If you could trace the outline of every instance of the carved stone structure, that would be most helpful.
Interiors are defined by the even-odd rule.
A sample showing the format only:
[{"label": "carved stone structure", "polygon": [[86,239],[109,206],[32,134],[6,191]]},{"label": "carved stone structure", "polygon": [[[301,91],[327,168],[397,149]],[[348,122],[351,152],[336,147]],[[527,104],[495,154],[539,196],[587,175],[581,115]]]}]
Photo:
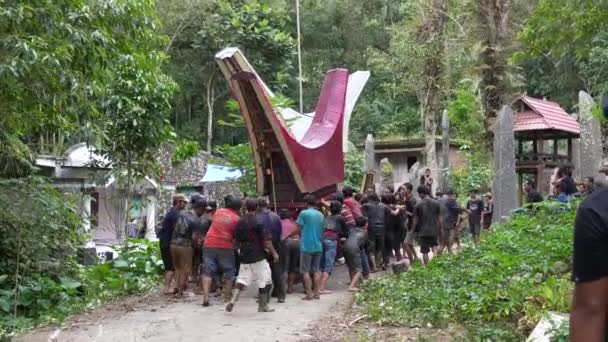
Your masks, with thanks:
[{"label": "carved stone structure", "polygon": [[517,194],[517,181],[515,165],[514,129],[513,124],[513,111],[507,106],[503,106],[497,117],[494,135],[494,163],[495,177],[493,187],[494,208],[493,223],[502,221],[504,217],[508,216],[512,210],[518,207]]},{"label": "carved stone structure", "polygon": [[579,143],[580,169],[577,174],[581,177],[593,176],[597,179],[601,179],[601,175],[598,172],[603,163],[602,152],[602,139],[600,122],[592,116],[592,109],[595,104],[591,96],[583,91],[579,91],[579,119],[581,130]]}]

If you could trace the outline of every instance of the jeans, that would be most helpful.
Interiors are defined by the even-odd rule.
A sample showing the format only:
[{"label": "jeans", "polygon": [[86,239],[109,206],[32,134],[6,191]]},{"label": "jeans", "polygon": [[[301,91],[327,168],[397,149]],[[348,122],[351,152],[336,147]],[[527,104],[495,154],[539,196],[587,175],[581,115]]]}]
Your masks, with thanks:
[{"label": "jeans", "polygon": [[332,273],[334,267],[337,250],[337,240],[324,239],[323,242],[323,250],[322,267],[322,272],[328,273]]},{"label": "jeans", "polygon": [[362,268],[362,273],[365,274],[369,274],[370,270],[369,263],[368,259],[367,254],[364,248],[361,248],[360,251],[361,262]]}]

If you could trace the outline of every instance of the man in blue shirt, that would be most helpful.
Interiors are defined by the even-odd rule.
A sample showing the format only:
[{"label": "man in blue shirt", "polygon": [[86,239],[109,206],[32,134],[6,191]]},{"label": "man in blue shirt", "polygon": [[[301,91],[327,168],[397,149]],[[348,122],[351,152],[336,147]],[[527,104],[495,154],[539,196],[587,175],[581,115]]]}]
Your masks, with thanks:
[{"label": "man in blue shirt", "polygon": [[[296,224],[300,227],[301,231],[300,250],[301,248],[300,265],[300,272],[302,275],[306,293],[304,300],[320,299],[319,291],[321,274],[320,271],[320,263],[322,251],[322,235],[324,224],[324,218],[322,213],[316,209],[316,197],[310,193],[303,197],[308,208],[300,212]],[[312,290],[312,284],[311,273],[313,274],[314,280],[314,294]]]}]

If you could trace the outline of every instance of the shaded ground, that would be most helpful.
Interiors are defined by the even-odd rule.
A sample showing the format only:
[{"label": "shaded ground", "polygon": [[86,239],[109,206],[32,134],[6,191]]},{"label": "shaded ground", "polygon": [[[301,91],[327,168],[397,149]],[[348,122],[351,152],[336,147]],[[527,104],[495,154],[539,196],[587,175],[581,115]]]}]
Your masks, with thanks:
[{"label": "shaded ground", "polygon": [[[192,293],[181,299],[164,296],[158,291],[142,296],[129,297],[103,306],[95,310],[69,318],[61,327],[52,326],[37,329],[14,340],[24,342],[45,342],[50,340],[63,342],[142,341],[216,342],[231,341],[263,342],[286,341],[328,342],[339,341],[452,341],[463,332],[455,325],[444,329],[435,329],[411,327],[382,327],[369,322],[361,309],[354,304],[352,294],[347,291],[347,271],[345,266],[336,266],[328,288],[334,292],[316,301],[302,301],[302,293],[288,295],[286,303],[278,304],[274,298],[270,305],[277,310],[272,313],[258,313],[254,296],[257,290],[249,288],[243,295],[232,313],[226,313],[220,298],[213,298],[211,307],[201,307],[201,297]],[[301,286],[296,286],[297,291],[301,291]]]},{"label": "shaded ground", "polygon": [[[270,305],[277,310],[272,313],[258,313],[254,295],[256,291],[250,288],[243,294],[233,313],[226,313],[220,299],[213,299],[211,307],[201,307],[201,297],[193,294],[183,299],[168,298],[157,292],[141,297],[132,297],[106,305],[91,312],[72,317],[64,323],[55,339],[62,342],[107,341],[117,342],[128,341],[203,341],[207,342],[222,341],[299,341],[312,338],[310,331],[318,319],[328,314],[339,312],[336,308],[345,308],[352,297],[346,290],[347,273],[345,266],[337,266],[328,288],[335,291],[331,294],[322,296],[321,300],[313,301],[302,301],[300,293],[289,295],[285,304],[278,304],[274,298]],[[15,341],[45,342],[58,331],[58,327],[44,327],[20,337]]]}]

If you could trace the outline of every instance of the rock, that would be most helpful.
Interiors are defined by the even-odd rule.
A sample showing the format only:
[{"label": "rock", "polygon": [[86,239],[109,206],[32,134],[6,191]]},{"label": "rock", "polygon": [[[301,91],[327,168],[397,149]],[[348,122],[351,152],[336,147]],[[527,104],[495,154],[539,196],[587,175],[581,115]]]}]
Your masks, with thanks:
[{"label": "rock", "polygon": [[504,217],[510,215],[510,212],[518,207],[517,192],[517,181],[515,161],[515,150],[513,118],[514,114],[511,108],[507,106],[503,106],[497,117],[494,138],[494,167],[495,175],[493,187],[494,210],[493,223],[504,221]]},{"label": "rock", "polygon": [[563,322],[567,322],[569,315],[565,314],[550,312],[547,316],[540,321],[534,329],[531,334],[525,342],[551,342],[551,337],[549,332]]},{"label": "rock", "polygon": [[392,272],[397,275],[400,274],[407,272],[409,269],[409,265],[407,261],[405,259],[398,262],[392,263],[391,266]]}]

